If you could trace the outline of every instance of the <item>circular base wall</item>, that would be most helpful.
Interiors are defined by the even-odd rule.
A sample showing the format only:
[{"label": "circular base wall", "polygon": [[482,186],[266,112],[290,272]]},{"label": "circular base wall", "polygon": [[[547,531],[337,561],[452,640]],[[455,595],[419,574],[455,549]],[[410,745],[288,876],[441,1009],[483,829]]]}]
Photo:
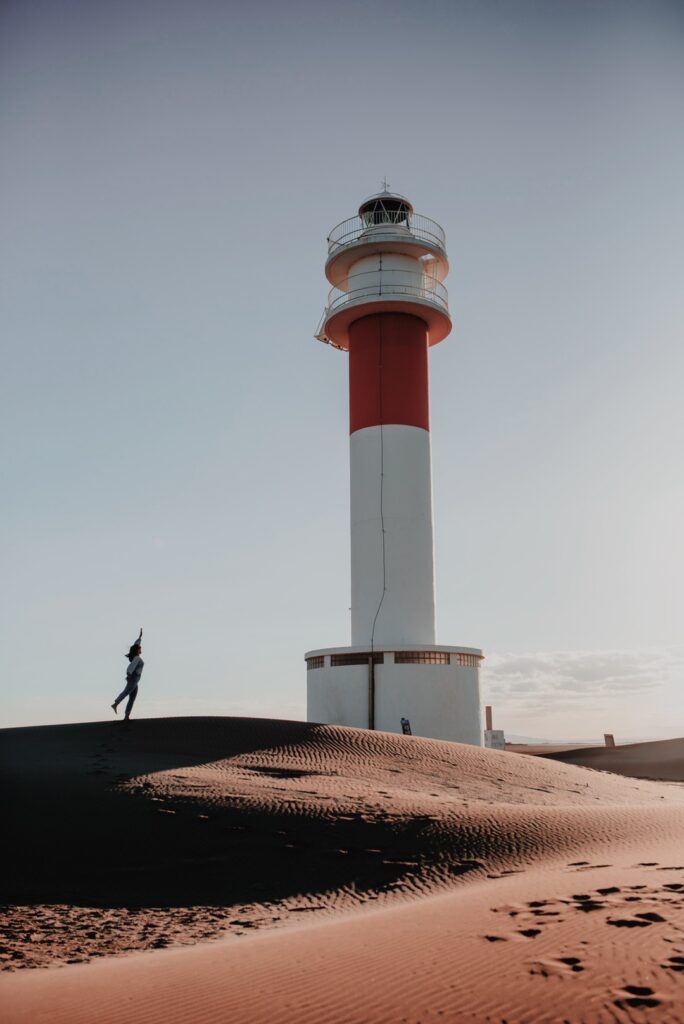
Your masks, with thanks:
[{"label": "circular base wall", "polygon": [[307,653],[307,721],[402,733],[402,719],[409,719],[412,735],[483,746],[479,678],[479,667],[483,652],[474,648],[431,646],[418,648],[396,647],[390,651],[374,651],[372,673],[370,667],[371,649],[355,647],[315,650]]}]

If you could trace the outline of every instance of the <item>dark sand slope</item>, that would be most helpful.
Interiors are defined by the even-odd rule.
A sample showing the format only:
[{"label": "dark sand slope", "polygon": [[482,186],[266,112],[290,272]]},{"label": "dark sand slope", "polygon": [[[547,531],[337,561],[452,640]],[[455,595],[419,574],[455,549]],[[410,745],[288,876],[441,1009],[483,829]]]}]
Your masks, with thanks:
[{"label": "dark sand slope", "polygon": [[[16,966],[99,958],[62,969],[7,972],[0,985],[3,1019],[9,1022],[253,1022],[522,1021],[679,1021],[684,1020],[684,790],[600,773],[539,758],[366,731],[262,720],[171,719],[138,721],[128,731],[119,723],[4,731],[0,735],[13,860],[3,877],[10,929],[6,956]],[[182,949],[159,949],[223,935],[225,939]],[[123,957],[103,954],[152,948]]]},{"label": "dark sand slope", "polygon": [[549,759],[637,778],[657,779],[667,781],[684,782],[684,738],[626,745],[613,748],[600,747],[576,749],[542,754]]}]

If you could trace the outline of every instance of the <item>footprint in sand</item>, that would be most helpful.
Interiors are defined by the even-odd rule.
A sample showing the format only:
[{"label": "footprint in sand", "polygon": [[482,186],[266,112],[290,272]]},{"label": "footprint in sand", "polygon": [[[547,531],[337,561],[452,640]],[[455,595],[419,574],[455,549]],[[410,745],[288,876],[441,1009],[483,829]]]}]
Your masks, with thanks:
[{"label": "footprint in sand", "polygon": [[560,911],[554,910],[542,909],[548,907],[551,901],[547,900],[535,900],[527,902],[527,907],[531,908],[529,912],[533,917],[556,917],[560,915]]},{"label": "footprint in sand", "polygon": [[541,960],[532,964],[529,971],[530,975],[536,975],[544,977],[566,977],[570,974],[582,973],[585,969],[579,957],[566,956],[550,960]]},{"label": "footprint in sand", "polygon": [[605,906],[604,901],[599,901],[588,894],[576,894],[571,897],[575,902],[574,909],[586,913],[601,909]]},{"label": "footprint in sand", "polygon": [[611,919],[609,918],[606,923],[616,927],[625,927],[629,928],[644,927],[650,926],[651,922],[650,921],[640,920],[636,918],[627,918]]},{"label": "footprint in sand", "polygon": [[661,1000],[649,986],[625,985],[622,991],[625,994],[614,1000],[615,1005],[621,1008],[652,1008],[660,1005]]},{"label": "footprint in sand", "polygon": [[585,969],[582,965],[581,959],[576,957],[560,957],[559,962],[568,966],[573,973],[577,973],[581,972]]}]

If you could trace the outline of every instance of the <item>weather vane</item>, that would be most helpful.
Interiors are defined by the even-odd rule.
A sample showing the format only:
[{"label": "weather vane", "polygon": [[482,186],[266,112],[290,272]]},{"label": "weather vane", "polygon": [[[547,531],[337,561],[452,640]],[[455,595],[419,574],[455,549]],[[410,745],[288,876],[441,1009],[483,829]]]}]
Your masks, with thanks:
[{"label": "weather vane", "polygon": [[389,184],[385,176],[382,180],[383,191],[388,193],[389,189]]}]

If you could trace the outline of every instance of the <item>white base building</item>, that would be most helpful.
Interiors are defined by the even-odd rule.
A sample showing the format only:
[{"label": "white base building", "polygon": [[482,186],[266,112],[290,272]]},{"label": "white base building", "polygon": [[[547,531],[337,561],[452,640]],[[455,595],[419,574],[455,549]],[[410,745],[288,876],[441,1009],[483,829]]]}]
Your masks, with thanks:
[{"label": "white base building", "polygon": [[397,733],[402,733],[402,718],[408,719],[414,735],[477,745],[482,745],[479,668],[482,652],[471,648],[440,646],[424,647],[420,650],[405,646],[396,646],[391,650],[375,651],[372,664],[370,649],[355,647],[325,649],[307,652],[307,719],[311,722],[345,725]]}]

